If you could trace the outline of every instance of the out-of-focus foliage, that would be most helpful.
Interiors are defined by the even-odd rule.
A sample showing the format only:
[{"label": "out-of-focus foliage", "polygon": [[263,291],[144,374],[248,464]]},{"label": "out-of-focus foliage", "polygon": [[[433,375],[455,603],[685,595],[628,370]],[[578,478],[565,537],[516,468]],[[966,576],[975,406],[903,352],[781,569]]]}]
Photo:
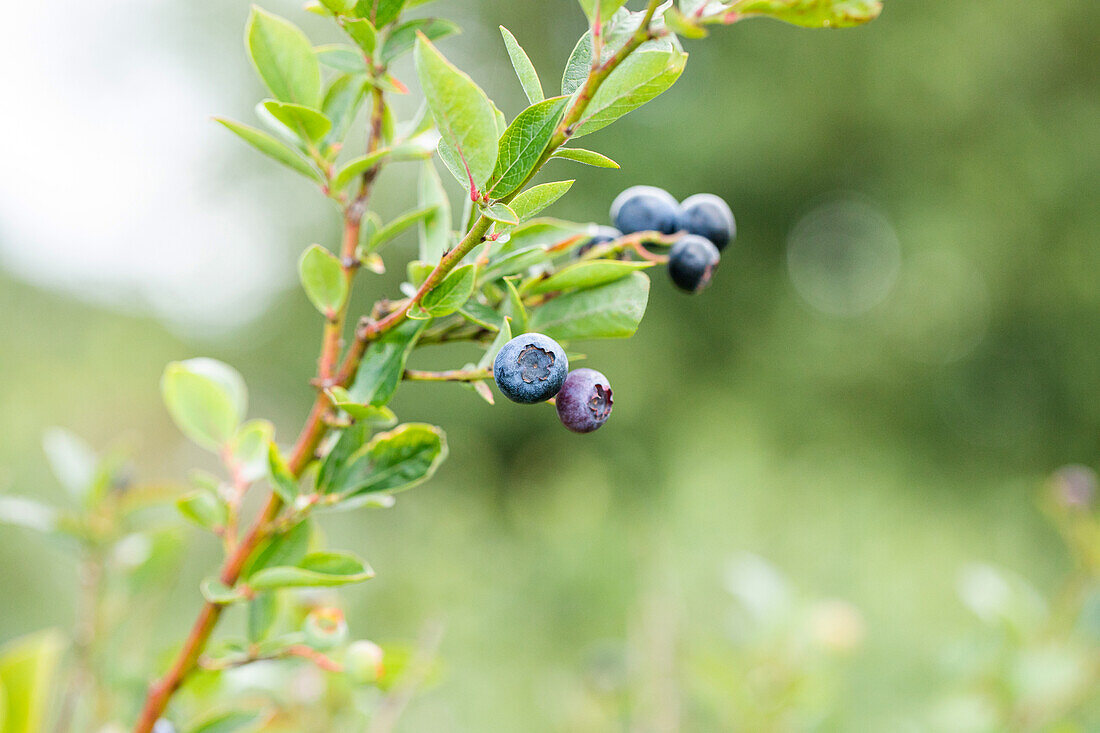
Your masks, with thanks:
[{"label": "out-of-focus foliage", "polygon": [[[758,19],[686,45],[693,67],[666,96],[585,142],[621,164],[619,171],[589,169],[554,212],[578,220],[601,220],[613,195],[633,182],[663,185],[679,196],[710,190],[734,204],[741,233],[709,294],[686,304],[666,287],[653,287],[647,321],[629,346],[598,344],[584,350],[616,365],[616,421],[587,441],[559,433],[552,416],[486,406],[448,384],[404,388],[394,406],[404,419],[430,419],[446,427],[454,456],[434,482],[384,515],[336,517],[329,532],[341,545],[365,549],[380,578],[347,595],[353,636],[414,641],[426,620],[444,616],[440,677],[404,716],[405,729],[514,730],[606,729],[618,698],[594,694],[648,638],[645,617],[675,607],[696,720],[721,721],[748,709],[712,693],[715,679],[773,666],[813,625],[749,643],[729,634],[729,615],[744,611],[722,586],[729,556],[746,548],[771,560],[803,598],[843,598],[862,618],[863,642],[853,654],[808,651],[808,698],[781,713],[853,729],[892,729],[902,720],[931,730],[987,728],[1073,710],[1095,643],[1057,599],[1073,564],[1035,508],[1032,489],[1049,468],[1072,460],[1095,465],[1100,424],[1100,302],[1095,183],[1100,167],[1097,78],[1086,60],[1100,25],[1100,8],[1086,0],[1024,5],[895,1],[866,29],[817,35]],[[38,448],[43,429],[61,421],[102,452],[116,433],[141,450],[134,474],[155,486],[205,458],[181,444],[155,389],[164,362],[207,351],[240,367],[255,401],[283,432],[294,430],[308,405],[317,314],[297,292],[233,341],[182,340],[147,319],[108,313],[4,277],[0,290],[0,483],[13,494],[63,506],[64,488],[49,477]],[[179,571],[180,533],[168,530],[110,538],[104,558],[124,571],[107,604],[127,633],[107,643],[123,663],[108,682],[127,693],[108,705],[118,718],[129,717],[146,678],[134,650],[183,633],[202,574]],[[7,639],[47,625],[71,626],[77,577],[49,537],[5,526],[0,532],[0,577],[7,591],[0,635]],[[539,3],[453,2],[465,31],[446,48],[512,116],[526,104],[513,76],[488,77],[468,62],[492,43],[506,65],[496,25],[511,28],[538,69],[560,69],[582,27],[539,34]],[[301,246],[324,235],[302,223],[312,207],[289,179],[228,142],[216,150],[194,149],[195,163],[218,169],[287,235],[266,245],[290,273]],[[207,56],[181,46],[171,62],[208,71],[207,84],[247,84],[238,40],[247,5],[203,2],[158,11]],[[1023,599],[1027,629],[987,611],[990,590]],[[392,218],[416,206],[397,171],[379,199]],[[329,691],[313,679],[232,682],[241,687]],[[189,569],[213,565],[216,548],[189,535]],[[445,367],[455,355],[441,346],[415,367]],[[1074,606],[1084,619],[1095,616],[1095,595],[1081,594]],[[264,204],[265,188],[291,190],[283,207]],[[318,722],[292,712],[284,728],[305,731]],[[1085,731],[1096,712],[1067,714]],[[804,673],[786,668],[764,690]],[[659,661],[667,646],[641,652],[645,662]],[[166,575],[180,578],[175,588],[147,584]]]}]

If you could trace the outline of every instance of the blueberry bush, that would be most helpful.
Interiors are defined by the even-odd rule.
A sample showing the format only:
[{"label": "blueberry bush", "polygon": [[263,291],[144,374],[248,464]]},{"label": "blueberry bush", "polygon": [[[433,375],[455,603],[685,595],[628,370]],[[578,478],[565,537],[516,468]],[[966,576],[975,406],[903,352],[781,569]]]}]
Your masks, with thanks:
[{"label": "blueberry bush", "polygon": [[[256,107],[259,126],[217,117],[217,122],[252,147],[302,176],[343,221],[341,241],[306,247],[297,265],[304,294],[319,312],[322,333],[311,410],[297,434],[278,435],[270,421],[248,417],[248,392],[240,375],[228,364],[202,357],[168,364],[160,384],[168,412],[185,436],[220,459],[224,475],[193,474],[191,492],[173,499],[181,515],[221,541],[225,560],[201,585],[202,602],[189,634],[178,644],[126,649],[133,672],[116,679],[106,676],[94,646],[101,590],[116,563],[149,549],[118,547],[127,530],[147,519],[146,509],[166,500],[163,492],[132,489],[123,456],[93,456],[80,440],[60,431],[47,440],[50,458],[79,509],[58,510],[7,496],[3,517],[68,538],[81,558],[87,620],[73,633],[71,674],[59,704],[43,689],[66,644],[52,635],[26,639],[5,654],[0,674],[10,713],[4,730],[78,729],[91,730],[132,709],[133,731],[226,731],[277,723],[293,704],[242,706],[217,682],[219,672],[265,662],[308,665],[331,675],[329,705],[281,729],[387,730],[410,690],[432,676],[431,648],[386,650],[369,640],[348,640],[348,626],[328,589],[369,580],[374,572],[354,551],[326,548],[319,521],[325,512],[392,507],[396,494],[429,479],[448,453],[443,430],[433,424],[401,423],[387,404],[404,381],[455,382],[493,404],[491,381],[508,400],[526,405],[553,403],[563,426],[579,434],[594,431],[609,421],[615,399],[608,378],[592,368],[569,371],[573,341],[630,337],[645,313],[650,285],[646,270],[665,265],[672,283],[688,293],[705,289],[736,233],[727,202],[707,193],[680,202],[656,186],[627,188],[610,206],[610,226],[541,216],[573,184],[568,178],[533,182],[547,163],[618,168],[610,158],[576,143],[665,92],[682,75],[688,58],[683,44],[744,20],[770,18],[805,27],[839,28],[863,24],[879,15],[879,0],[672,0],[632,10],[621,0],[579,0],[589,25],[566,61],[559,88],[549,89],[512,32],[501,27],[503,46],[530,105],[507,116],[440,48],[459,27],[443,17],[402,17],[426,0],[313,0],[305,10],[332,19],[345,41],[316,47],[293,22],[254,7],[245,32],[248,56],[271,96]],[[401,293],[381,298],[363,313],[352,312],[352,291],[364,275],[398,267],[386,246],[413,227],[418,235],[417,259],[405,264]],[[371,195],[389,165],[419,165],[419,181],[406,213],[384,223],[371,209]],[[408,365],[418,347],[444,342],[467,342],[479,348],[478,360],[443,371],[421,371]],[[412,119],[397,120],[390,100],[409,93],[417,85],[425,100]],[[409,54],[415,60],[416,82],[391,74],[391,64]],[[211,638],[225,615],[242,623]],[[98,702],[112,695],[135,701],[115,708]],[[362,698],[362,687],[394,692],[390,696]],[[246,496],[262,503],[254,517],[244,510]],[[452,208],[451,191],[461,192],[462,206]]]}]

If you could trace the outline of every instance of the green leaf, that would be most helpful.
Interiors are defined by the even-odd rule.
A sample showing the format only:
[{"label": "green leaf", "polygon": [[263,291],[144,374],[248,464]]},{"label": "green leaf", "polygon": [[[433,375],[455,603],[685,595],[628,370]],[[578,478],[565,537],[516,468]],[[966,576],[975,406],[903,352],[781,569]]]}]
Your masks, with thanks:
[{"label": "green leaf", "polygon": [[369,74],[364,56],[357,48],[347,44],[327,44],[314,48],[315,53],[320,63],[338,71],[352,74],[363,75]]},{"label": "green leaf", "polygon": [[332,121],[332,128],[321,143],[326,149],[343,141],[365,96],[366,82],[364,78],[351,74],[342,74],[333,80],[326,93],[322,106],[322,113]]},{"label": "green leaf", "polygon": [[544,100],[544,95],[538,75],[528,56],[510,31],[502,25],[499,28],[503,37],[509,57],[525,94],[532,105]]},{"label": "green leaf", "polygon": [[519,222],[517,215],[508,205],[501,202],[497,202],[489,206],[480,209],[480,213],[492,220],[507,225],[517,225]]},{"label": "green leaf", "polygon": [[579,235],[588,233],[588,226],[549,217],[543,217],[528,221],[509,231],[506,237],[498,241],[497,253],[504,254],[515,250],[538,245],[545,247],[551,246]]},{"label": "green leaf", "polygon": [[169,412],[180,429],[187,437],[202,447],[217,452],[233,437],[245,413],[247,393],[239,373],[227,365],[212,359],[199,358],[168,364],[161,380],[162,395]]},{"label": "green leaf", "polygon": [[427,206],[418,208],[404,213],[388,223],[370,237],[369,249],[374,250],[399,235],[411,226],[425,220],[436,212],[436,206]]},{"label": "green leaf", "polygon": [[268,467],[273,489],[280,498],[287,504],[292,504],[299,493],[298,483],[283,459],[277,446],[273,442],[268,444]]},{"label": "green leaf", "polygon": [[512,336],[511,324],[509,319],[505,318],[495,338],[479,360],[477,364],[477,368],[488,368],[492,366],[497,354],[506,343],[511,340]]},{"label": "green leaf", "polygon": [[414,288],[418,288],[423,284],[434,269],[436,265],[418,260],[413,260],[406,264],[406,269],[408,281]]},{"label": "green leaf", "polygon": [[[377,434],[348,460],[347,464],[336,479],[334,486],[337,492],[348,497],[361,497],[367,494],[383,492],[392,493],[408,489],[430,478],[448,453],[443,431],[432,425],[409,422],[390,431]],[[354,505],[360,502],[343,502],[344,505]]]},{"label": "green leaf", "polygon": [[316,109],[321,103],[321,77],[319,64],[309,40],[299,29],[286,20],[253,6],[246,30],[246,43],[249,55],[260,76],[275,98],[281,101],[305,106]]},{"label": "green leaf", "polygon": [[521,221],[525,221],[549,206],[566,193],[573,184],[574,180],[567,180],[536,185],[524,191],[515,197],[510,203],[511,207]]},{"label": "green leaf", "polygon": [[355,158],[343,166],[332,179],[330,187],[331,191],[340,191],[358,177],[390,154],[390,148],[383,148],[372,153]]},{"label": "green leaf", "polygon": [[242,573],[242,578],[250,579],[252,575],[266,568],[287,565],[297,565],[307,554],[312,535],[312,524],[308,519],[301,521],[283,533],[274,536],[261,545],[260,550],[252,557]]},{"label": "green leaf", "polygon": [[300,105],[281,102],[273,100],[266,100],[263,105],[271,115],[304,141],[316,142],[322,139],[332,128],[332,121],[319,111]]},{"label": "green leaf", "polygon": [[225,503],[212,493],[208,491],[199,489],[181,496],[176,503],[178,509],[183,516],[204,529],[213,531],[226,525],[228,515]]},{"label": "green leaf", "polygon": [[332,13],[336,15],[342,15],[351,12],[355,6],[356,0],[320,0],[323,5]]},{"label": "green leaf", "polygon": [[817,28],[843,28],[861,25],[877,18],[882,9],[882,3],[878,0],[741,0],[732,5],[730,10],[744,16],[766,16],[799,26]]},{"label": "green leaf", "polygon": [[233,588],[228,586],[215,577],[209,577],[200,582],[200,591],[206,601],[219,605],[228,605],[245,599],[244,587]]},{"label": "green leaf", "polygon": [[515,285],[513,276],[504,279],[508,297],[506,304],[506,311],[512,320],[516,325],[517,332],[524,333],[528,331],[529,318],[518,291]]},{"label": "green leaf", "polygon": [[464,73],[447,61],[424,36],[419,36],[416,43],[415,57],[417,71],[422,88],[442,139],[459,155],[474,184],[480,188],[492,176],[497,156],[497,142],[496,125],[493,107],[485,93]]},{"label": "green leaf", "polygon": [[427,161],[422,168],[418,188],[418,203],[420,207],[432,209],[433,213],[424,218],[420,224],[419,259],[431,263],[437,263],[449,248],[451,235],[452,217],[450,202],[436,169],[432,161]]},{"label": "green leaf", "polygon": [[87,443],[70,431],[59,427],[50,427],[43,433],[42,446],[54,475],[72,498],[81,503],[85,503],[96,475],[97,456]]},{"label": "green leaf", "polygon": [[496,165],[489,186],[491,197],[500,198],[513,192],[526,181],[549,142],[562,116],[567,101],[567,97],[555,97],[530,106],[516,117],[500,138]]},{"label": "green leaf", "polygon": [[45,533],[52,533],[58,529],[59,519],[58,512],[52,507],[34,500],[17,496],[0,496],[0,523],[26,528]]},{"label": "green leaf", "polygon": [[369,403],[373,405],[384,405],[390,400],[401,378],[407,359],[422,331],[427,326],[425,321],[403,323],[370,344],[360,364],[353,384],[349,391],[352,400],[359,403]]},{"label": "green leaf", "polygon": [[614,282],[593,288],[572,292],[551,300],[535,310],[529,324],[531,329],[557,339],[625,338],[634,334],[644,314],[648,299],[649,280],[644,273],[636,272]]},{"label": "green leaf", "polygon": [[370,439],[371,431],[368,424],[357,422],[341,431],[338,438],[324,459],[320,467],[317,478],[317,491],[322,494],[327,494],[339,490],[335,483],[336,478],[346,465],[350,457],[357,451]]},{"label": "green leaf", "polygon": [[492,262],[481,270],[480,282],[490,282],[499,278],[525,271],[532,267],[549,261],[550,257],[545,246],[533,246],[511,251],[503,257]]},{"label": "green leaf", "polygon": [[407,141],[391,148],[387,147],[349,161],[332,179],[331,190],[336,191],[340,190],[370,168],[384,160],[404,161],[419,160],[430,158],[434,145],[434,140],[425,135]]},{"label": "green leaf", "polygon": [[487,330],[496,333],[500,331],[501,316],[493,309],[474,300],[469,300],[459,309],[459,313],[466,319]]},{"label": "green leaf", "polygon": [[421,305],[427,313],[434,317],[448,315],[454,312],[468,300],[473,291],[476,278],[476,271],[474,265],[464,265],[450,272],[439,285],[426,293],[421,301]]},{"label": "green leaf", "polygon": [[328,318],[333,318],[343,305],[348,294],[348,285],[339,258],[315,243],[305,250],[299,261],[299,273],[301,282],[308,298],[318,311]]},{"label": "green leaf", "polygon": [[358,0],[355,7],[355,12],[359,17],[370,18],[374,23],[376,27],[380,28],[396,20],[405,4],[406,0]]},{"label": "green leaf", "polygon": [[637,51],[626,58],[599,87],[585,111],[585,117],[577,127],[573,137],[585,135],[600,129],[659,95],[667,89],[678,79],[686,64],[687,54],[672,50],[655,50],[651,51]]},{"label": "green leaf", "polygon": [[707,30],[692,17],[687,16],[681,9],[675,6],[671,6],[665,10],[663,17],[666,26],[674,33],[684,38],[699,39],[707,36]]},{"label": "green leaf", "polygon": [[377,31],[370,21],[364,18],[346,18],[341,21],[343,29],[367,57],[373,55],[377,40]]},{"label": "green leaf", "polygon": [[257,590],[264,590],[288,587],[308,587],[337,586],[366,581],[374,576],[373,570],[353,554],[341,552],[316,552],[307,554],[297,566],[280,566],[268,567],[255,573],[249,580],[249,586]]},{"label": "green leaf", "polygon": [[558,291],[575,290],[593,287],[618,280],[635,271],[651,267],[654,263],[611,260],[590,260],[569,265],[545,279],[534,282],[531,286],[524,289],[525,293],[537,294]]},{"label": "green leaf", "polygon": [[603,168],[620,169],[619,164],[613,160],[599,153],[590,150],[578,148],[560,148],[551,155],[551,158],[566,159],[592,166]]},{"label": "green leaf", "polygon": [[207,716],[187,727],[187,733],[234,733],[250,727],[259,722],[260,714],[256,712],[236,711],[230,711]]},{"label": "green leaf", "polygon": [[606,22],[621,7],[625,4],[626,0],[577,0],[588,19],[592,21],[598,6],[600,15],[601,20]]},{"label": "green leaf", "polygon": [[2,716],[4,733],[40,733],[45,730],[50,711],[49,704],[56,699],[54,685],[55,671],[66,644],[61,633],[54,630],[37,632],[14,639],[0,647],[0,687],[4,689],[6,700],[5,712]]},{"label": "green leaf", "polygon": [[268,471],[268,447],[274,435],[274,426],[269,420],[257,419],[243,423],[228,446],[229,450],[228,463],[232,466],[236,480],[247,483],[253,482],[267,475]]},{"label": "green leaf", "polygon": [[215,117],[215,120],[237,135],[262,153],[319,183],[324,183],[324,176],[306,158],[272,136],[260,130],[225,118]]},{"label": "green leaf", "polygon": [[255,643],[265,640],[271,631],[278,614],[278,594],[274,591],[267,591],[256,594],[248,605],[247,630],[249,642]]},{"label": "green leaf", "polygon": [[585,32],[578,41],[570,55],[563,73],[561,90],[563,95],[571,95],[583,85],[588,76],[591,66],[592,47],[591,32]]},{"label": "green leaf", "polygon": [[413,49],[418,31],[431,41],[435,41],[461,32],[460,27],[448,20],[437,18],[423,18],[413,20],[400,24],[393,29],[385,41],[380,55],[383,64],[388,64]]}]

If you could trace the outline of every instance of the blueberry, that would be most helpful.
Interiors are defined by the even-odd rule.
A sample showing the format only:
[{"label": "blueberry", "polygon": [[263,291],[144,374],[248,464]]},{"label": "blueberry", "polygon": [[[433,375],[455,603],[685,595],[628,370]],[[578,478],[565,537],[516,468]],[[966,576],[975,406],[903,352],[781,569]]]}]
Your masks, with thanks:
[{"label": "blueberry", "polygon": [[673,233],[679,229],[680,205],[670,194],[662,189],[650,186],[633,186],[620,193],[613,201],[610,212],[612,221],[618,229],[627,234],[644,231],[655,231],[667,234]]},{"label": "blueberry", "polygon": [[689,234],[681,237],[672,247],[669,254],[668,271],[674,284],[683,290],[690,292],[699,292],[707,286],[720,259],[719,251],[711,241],[697,235]]},{"label": "blueberry", "polygon": [[606,422],[611,412],[613,403],[612,392],[607,378],[600,372],[587,368],[580,368],[570,372],[556,398],[556,407],[559,418],[564,426],[573,432],[586,433],[596,430]]},{"label": "blueberry", "polygon": [[558,393],[568,373],[568,359],[562,347],[552,339],[540,333],[527,333],[514,338],[502,347],[494,362],[493,373],[497,386],[505,397],[517,403],[531,404],[548,400]]},{"label": "blueberry", "polygon": [[687,232],[707,238],[721,251],[736,237],[736,224],[731,210],[724,200],[713,194],[702,193],[691,196],[682,202],[679,228]]},{"label": "blueberry", "polygon": [[613,241],[623,236],[622,232],[614,227],[606,226],[597,226],[589,239],[576,250],[576,255],[579,257],[596,245]]}]

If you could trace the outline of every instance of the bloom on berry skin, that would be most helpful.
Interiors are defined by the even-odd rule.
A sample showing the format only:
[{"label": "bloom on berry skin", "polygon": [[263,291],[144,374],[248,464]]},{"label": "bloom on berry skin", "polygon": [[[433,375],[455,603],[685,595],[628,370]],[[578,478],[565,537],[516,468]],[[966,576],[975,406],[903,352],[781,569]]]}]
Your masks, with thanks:
[{"label": "bloom on berry skin", "polygon": [[518,335],[503,346],[494,361],[493,376],[502,394],[512,401],[523,404],[531,404],[548,400],[558,393],[568,373],[568,359],[562,347],[552,339],[537,332]]}]

